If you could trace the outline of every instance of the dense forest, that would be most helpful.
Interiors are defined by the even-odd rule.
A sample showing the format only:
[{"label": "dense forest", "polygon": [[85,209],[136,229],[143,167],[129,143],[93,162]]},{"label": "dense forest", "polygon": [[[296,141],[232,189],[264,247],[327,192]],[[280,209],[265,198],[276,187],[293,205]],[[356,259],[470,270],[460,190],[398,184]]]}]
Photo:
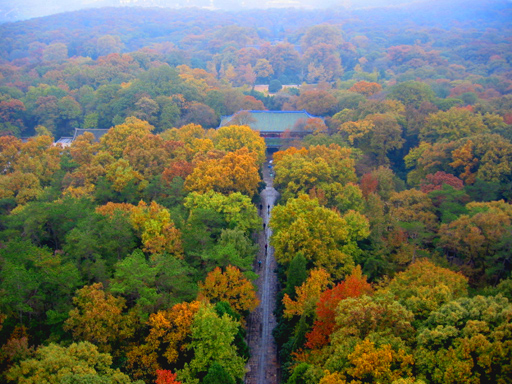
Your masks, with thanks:
[{"label": "dense forest", "polygon": [[[245,340],[247,316],[258,306],[255,234],[263,228],[258,210],[263,166],[272,155],[275,187],[282,195],[271,216],[272,238],[280,282],[274,336],[279,348],[282,383],[294,384],[394,383],[399,384],[458,383],[510,383],[512,378],[512,34],[510,2],[493,1],[463,8],[456,2],[441,9],[419,3],[402,8],[363,10],[266,10],[235,12],[125,8],[93,9],[0,25],[0,381],[11,383],[242,383],[250,352]],[[293,128],[310,132],[303,140],[292,141],[273,154],[266,150],[264,138],[243,123],[217,128],[221,117],[243,110],[304,110],[317,117]],[[74,135],[75,128],[110,129],[98,142],[91,132],[77,137],[70,146],[54,145],[57,138]]]}]

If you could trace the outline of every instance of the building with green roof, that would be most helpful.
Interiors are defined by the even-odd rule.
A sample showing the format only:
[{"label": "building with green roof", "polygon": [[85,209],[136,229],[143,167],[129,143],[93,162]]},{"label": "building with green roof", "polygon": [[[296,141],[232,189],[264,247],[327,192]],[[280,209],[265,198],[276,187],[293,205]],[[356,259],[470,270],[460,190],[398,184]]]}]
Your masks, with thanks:
[{"label": "building with green roof", "polygon": [[94,141],[99,142],[102,136],[107,133],[110,129],[83,129],[75,128],[75,133],[73,138],[73,142],[78,136],[80,136],[87,132],[92,133],[94,137]]},{"label": "building with green roof", "polygon": [[305,111],[276,111],[254,110],[248,111],[242,111],[230,116],[222,116],[220,125],[219,127],[231,125],[248,125],[254,130],[259,131],[262,137],[264,137],[267,148],[272,148],[277,149],[287,142],[303,138],[306,135],[313,132],[305,128],[309,119],[317,118],[324,119],[313,115]]},{"label": "building with green roof", "polygon": [[53,144],[58,144],[62,146],[63,147],[67,147],[71,145],[73,141],[75,141],[77,137],[82,135],[87,132],[92,133],[94,137],[94,142],[99,142],[102,136],[107,133],[109,129],[85,129],[75,128],[75,132],[73,136],[71,137],[62,137]]}]

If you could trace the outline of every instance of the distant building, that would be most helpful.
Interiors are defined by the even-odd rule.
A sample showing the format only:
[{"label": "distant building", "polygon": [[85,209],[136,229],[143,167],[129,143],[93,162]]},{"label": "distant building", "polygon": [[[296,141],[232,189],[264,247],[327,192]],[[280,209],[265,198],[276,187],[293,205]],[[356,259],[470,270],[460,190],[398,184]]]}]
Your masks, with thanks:
[{"label": "distant building", "polygon": [[83,129],[75,128],[75,132],[73,137],[62,137],[53,144],[59,144],[64,147],[70,146],[75,139],[79,136],[85,134],[83,133],[89,132],[93,134],[94,136],[94,141],[99,142],[102,136],[107,133],[109,129]]},{"label": "distant building", "polygon": [[96,142],[99,142],[102,136],[106,134],[109,130],[110,129],[83,129],[75,128],[75,133],[73,137],[73,141],[79,136],[85,134],[83,133],[89,132],[93,134]]},{"label": "distant building", "polygon": [[59,144],[63,147],[67,147],[70,146],[73,140],[73,137],[62,137],[53,144],[57,145],[55,144]]},{"label": "distant building", "polygon": [[219,127],[231,125],[248,125],[254,130],[259,131],[262,137],[264,137],[267,148],[276,149],[280,147],[287,142],[294,140],[300,139],[313,132],[305,128],[308,119],[317,118],[321,118],[311,115],[305,111],[270,111],[252,110],[250,111],[242,111],[230,116],[222,116],[220,125]]}]

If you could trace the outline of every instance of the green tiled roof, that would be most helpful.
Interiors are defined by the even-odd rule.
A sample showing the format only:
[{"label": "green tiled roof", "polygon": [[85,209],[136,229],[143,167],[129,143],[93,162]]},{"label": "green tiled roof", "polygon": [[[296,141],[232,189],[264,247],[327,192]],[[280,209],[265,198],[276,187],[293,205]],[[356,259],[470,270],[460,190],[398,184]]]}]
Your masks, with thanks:
[{"label": "green tiled roof", "polygon": [[[242,112],[248,112],[255,121],[247,124],[253,129],[262,132],[274,132],[279,133],[288,130],[293,130],[297,122],[302,119],[306,120],[310,118],[316,118],[316,116],[311,115],[305,111],[261,111],[239,111]],[[230,120],[237,114],[229,116],[222,116],[221,120],[220,127],[230,125]]]}]

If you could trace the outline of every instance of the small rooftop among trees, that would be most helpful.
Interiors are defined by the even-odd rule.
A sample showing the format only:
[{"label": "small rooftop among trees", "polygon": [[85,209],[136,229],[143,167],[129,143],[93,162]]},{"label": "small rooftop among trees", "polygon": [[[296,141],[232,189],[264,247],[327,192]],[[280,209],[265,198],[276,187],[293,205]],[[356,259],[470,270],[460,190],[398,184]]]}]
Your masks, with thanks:
[{"label": "small rooftop among trees", "polygon": [[264,139],[268,148],[278,148],[283,145],[285,141],[300,139],[318,129],[318,125],[325,126],[323,118],[311,115],[306,111],[273,111],[251,110],[243,110],[229,116],[222,116],[221,119],[220,127],[230,125],[246,125],[259,132]]}]

